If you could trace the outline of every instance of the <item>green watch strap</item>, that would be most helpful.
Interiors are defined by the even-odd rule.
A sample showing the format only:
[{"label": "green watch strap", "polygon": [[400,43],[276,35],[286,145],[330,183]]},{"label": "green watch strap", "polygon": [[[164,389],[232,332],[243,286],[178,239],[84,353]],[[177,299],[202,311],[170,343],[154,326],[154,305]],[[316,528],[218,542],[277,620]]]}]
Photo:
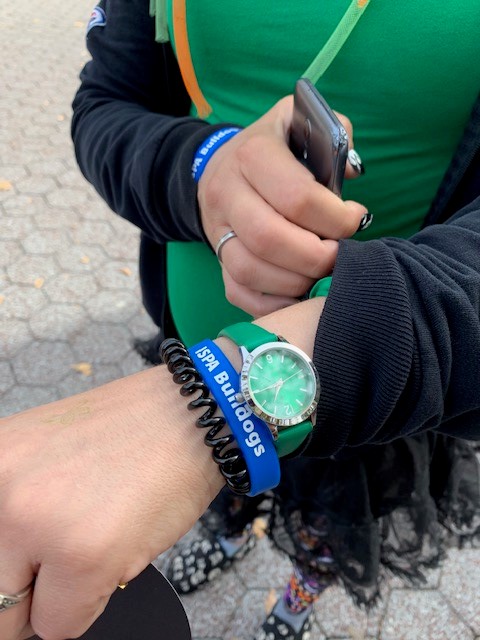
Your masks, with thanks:
[{"label": "green watch strap", "polygon": [[230,339],[239,346],[244,346],[250,352],[259,346],[268,342],[278,342],[278,336],[256,325],[246,322],[241,322],[222,329],[218,335],[220,337],[226,337]]},{"label": "green watch strap", "polygon": [[279,431],[275,445],[279,458],[294,452],[302,444],[313,429],[313,426],[311,420],[306,420],[306,421]]}]

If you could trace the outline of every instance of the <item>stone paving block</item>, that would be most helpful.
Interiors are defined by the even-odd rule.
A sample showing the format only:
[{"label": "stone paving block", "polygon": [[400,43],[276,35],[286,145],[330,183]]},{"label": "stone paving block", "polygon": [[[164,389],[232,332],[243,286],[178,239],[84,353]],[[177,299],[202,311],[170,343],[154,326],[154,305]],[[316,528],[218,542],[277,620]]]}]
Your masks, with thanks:
[{"label": "stone paving block", "polygon": [[[83,189],[63,188],[60,190],[53,191],[47,194],[47,200],[50,205],[54,207],[60,207],[69,208],[75,206],[81,206],[87,202],[87,195]],[[44,150],[43,157],[47,158],[55,157],[56,154],[53,148],[49,148],[48,152]],[[62,157],[65,151],[60,148],[58,151],[58,157]]]},{"label": "stone paving block", "polygon": [[355,606],[352,600],[341,586],[332,586],[323,593],[315,608],[317,619],[320,627],[327,637],[361,637],[367,634],[368,618],[367,613]]},{"label": "stone paving block", "polygon": [[12,240],[0,240],[0,267],[6,267],[9,265],[14,264],[17,259],[21,256],[22,251],[22,247],[20,242]]},{"label": "stone paving block", "polygon": [[12,365],[17,381],[21,384],[27,384],[41,386],[49,386],[56,385],[70,373],[72,364],[76,362],[74,354],[71,347],[67,343],[55,342],[32,341],[28,346],[17,354],[12,360]]},{"label": "stone paving block", "polygon": [[53,229],[43,229],[40,233],[38,229],[30,234],[21,241],[26,253],[33,254],[42,254],[40,255],[55,254],[58,250],[58,248],[66,245],[68,241],[67,232],[59,228]]},{"label": "stone paving block", "polygon": [[107,289],[134,290],[138,291],[139,287],[138,272],[137,261],[116,261],[108,260],[96,274],[96,278],[101,288]]},{"label": "stone paving block", "polygon": [[[44,206],[43,200],[30,196],[14,194],[0,205],[0,211],[2,208],[9,217],[14,216],[14,217],[18,216],[22,217],[30,215],[36,215],[39,211],[39,206]],[[3,224],[2,226],[2,238],[3,236]]]},{"label": "stone paving block", "polygon": [[140,302],[137,295],[127,290],[120,290],[104,290],[88,298],[85,302],[85,308],[92,319],[96,321],[109,321],[115,323],[125,323],[137,313],[140,305]]},{"label": "stone paving block", "polygon": [[122,376],[122,372],[120,368],[117,364],[101,365],[103,364],[95,364],[92,368],[92,376],[93,386],[96,387],[121,378]]},{"label": "stone paving block", "polygon": [[447,606],[443,597],[439,592],[426,590],[422,591],[398,590],[392,590],[389,601],[379,640],[473,640],[474,634],[453,610]]},{"label": "stone paving block", "polygon": [[26,409],[51,402],[57,399],[56,392],[53,388],[17,385],[8,391],[0,400],[0,417],[8,416]]},{"label": "stone paving block", "polygon": [[6,320],[16,319],[23,320],[28,320],[33,314],[40,313],[47,303],[47,299],[42,290],[31,286],[23,287],[12,285],[2,291],[3,301],[0,307],[0,319],[2,323]]},{"label": "stone paving block", "polygon": [[7,268],[7,273],[11,281],[18,284],[32,285],[40,278],[46,281],[58,273],[59,269],[54,259],[50,256],[25,255]]},{"label": "stone paving block", "polygon": [[94,364],[116,364],[130,349],[130,333],[124,325],[108,323],[93,323],[85,326],[80,333],[71,340],[72,347],[76,356],[74,362],[84,361]]},{"label": "stone paving block", "polygon": [[114,260],[122,260],[129,261],[138,259],[139,237],[139,232],[133,225],[129,225],[123,229],[123,233],[114,236],[110,242],[104,248],[104,249],[109,257]]},{"label": "stone paving block", "polygon": [[44,203],[44,208],[35,214],[34,222],[39,229],[47,229],[52,228],[67,229],[74,228],[77,223],[78,215],[70,208],[65,209],[52,207]]},{"label": "stone paving block", "polygon": [[152,337],[158,332],[158,327],[153,322],[146,312],[143,307],[142,307],[136,315],[128,322],[128,326],[134,338],[145,339]]},{"label": "stone paving block", "polygon": [[[49,143],[47,138],[43,137],[38,137],[34,138],[28,138],[22,139],[21,144],[22,148],[28,151],[35,151],[40,157],[45,150],[49,147]],[[30,193],[27,187],[23,192],[26,193]],[[35,187],[35,182],[32,186],[33,190]],[[44,191],[40,191],[40,193],[45,193]]]},{"label": "stone paving block", "polygon": [[[26,321],[22,321],[17,319],[13,320],[7,320],[0,315],[0,358],[5,359],[10,359],[23,348],[32,341],[32,335]],[[0,313],[2,307],[0,305]]]},{"label": "stone paving block", "polygon": [[59,304],[50,304],[48,307],[48,313],[37,315],[31,318],[29,323],[33,336],[40,340],[60,340],[67,341],[80,332],[87,321],[85,308],[77,304]]},{"label": "stone paving block", "polygon": [[4,361],[0,361],[0,404],[1,402],[1,395],[3,394],[16,383],[11,366],[10,366],[9,362]]},{"label": "stone paving block", "polygon": [[98,290],[97,284],[93,274],[87,273],[74,274],[62,273],[61,274],[49,280],[45,285],[43,289],[52,302],[65,302],[83,304],[91,296],[96,294]]},{"label": "stone paving block", "polygon": [[146,364],[142,358],[131,348],[131,344],[133,339],[131,336],[129,339],[129,345],[130,349],[126,356],[121,360],[120,364],[120,368],[122,376],[131,375],[139,371],[150,367],[151,365]]},{"label": "stone paving block", "polygon": [[77,244],[96,245],[103,247],[108,254],[108,245],[111,241],[113,237],[113,230],[110,224],[105,221],[83,221],[69,232],[73,242]]},{"label": "stone paving block", "polygon": [[32,124],[24,126],[21,129],[23,136],[30,139],[39,137],[43,139],[47,138],[52,135],[55,131],[54,122],[50,122],[49,124]]},{"label": "stone paving block", "polygon": [[56,188],[56,184],[51,177],[43,176],[32,176],[16,181],[15,186],[18,192],[22,194],[37,195],[42,195],[51,192]]},{"label": "stone paving block", "polygon": [[[53,160],[54,159],[63,159],[65,151],[62,145],[54,145],[48,142],[40,147],[37,152],[37,159]],[[71,206],[75,203],[79,203],[82,199],[71,192],[62,197],[59,193],[58,196],[53,192],[51,200],[47,195],[47,197],[53,206]]]},{"label": "stone paving block", "polygon": [[84,220],[110,220],[110,218],[115,218],[116,214],[109,208],[107,204],[99,199],[97,194],[93,190],[93,188],[85,179],[83,183],[83,188],[90,198],[85,205],[78,209],[80,218]]},{"label": "stone paving block", "polygon": [[[33,175],[40,176],[50,176],[56,178],[61,175],[65,173],[67,169],[64,162],[61,160],[42,160],[30,163],[29,164],[29,168]],[[52,116],[48,115],[49,119]],[[46,116],[48,114],[42,114]]]},{"label": "stone paving block", "polygon": [[61,187],[71,187],[76,188],[83,189],[85,185],[85,179],[79,171],[77,167],[76,169],[65,170],[57,175],[57,180]]},{"label": "stone paving block", "polygon": [[[57,119],[58,115],[54,113],[42,111],[43,112],[37,112],[32,115],[31,120],[33,124],[40,125],[56,125],[58,121]],[[34,170],[38,168],[35,166]],[[42,173],[40,170],[38,173]]]},{"label": "stone paving block", "polygon": [[227,570],[220,578],[208,584],[193,595],[183,596],[181,599],[185,608],[192,630],[192,635],[202,637],[217,636],[224,638],[237,609],[245,594],[246,590],[238,581],[235,574]]},{"label": "stone paving block", "polygon": [[85,392],[97,386],[94,382],[93,377],[84,375],[78,372],[73,371],[56,385],[56,393],[57,399],[61,399]]},{"label": "stone paving block", "polygon": [[6,217],[6,219],[2,219],[2,229],[1,231],[2,239],[21,239],[30,233],[35,228],[32,219],[29,217],[20,217]]},{"label": "stone paving block", "polygon": [[28,173],[24,165],[6,164],[0,164],[0,179],[8,181],[14,183],[19,180],[26,177]]},{"label": "stone paving block", "polygon": [[292,565],[289,559],[279,552],[274,549],[266,537],[257,542],[256,547],[244,558],[235,565],[235,570],[240,578],[249,589],[254,588],[283,588],[289,579],[292,571]]},{"label": "stone paving block", "polygon": [[83,273],[90,272],[94,273],[95,281],[99,283],[99,273],[103,272],[103,265],[108,259],[105,253],[101,247],[92,245],[73,245],[69,243],[57,250],[56,258],[64,272],[79,273]]},{"label": "stone paving block", "polygon": [[453,608],[468,625],[473,629],[476,634],[480,636],[480,549],[466,549],[462,550],[452,549],[444,566],[440,584],[440,590]]}]

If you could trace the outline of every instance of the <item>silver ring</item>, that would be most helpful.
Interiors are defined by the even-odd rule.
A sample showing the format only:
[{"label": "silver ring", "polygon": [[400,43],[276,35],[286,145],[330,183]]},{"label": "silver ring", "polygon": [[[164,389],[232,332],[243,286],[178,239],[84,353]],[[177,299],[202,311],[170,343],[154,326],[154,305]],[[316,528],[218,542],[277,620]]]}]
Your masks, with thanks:
[{"label": "silver ring", "polygon": [[12,595],[0,593],[0,613],[23,602],[29,595],[32,590],[33,586],[33,581],[25,588],[18,593]]},{"label": "silver ring", "polygon": [[217,243],[215,248],[215,252],[219,262],[222,263],[221,255],[221,251],[225,243],[229,240],[233,238],[237,237],[236,233],[232,230],[223,235]]}]

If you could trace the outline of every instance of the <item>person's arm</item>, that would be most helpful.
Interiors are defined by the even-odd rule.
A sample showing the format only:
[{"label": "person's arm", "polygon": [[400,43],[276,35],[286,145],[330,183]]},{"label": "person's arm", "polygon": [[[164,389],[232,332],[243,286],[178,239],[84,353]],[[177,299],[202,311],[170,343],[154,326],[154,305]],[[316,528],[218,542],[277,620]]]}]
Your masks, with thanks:
[{"label": "person's arm", "polygon": [[[166,366],[159,366],[73,397],[20,413],[0,420],[2,439],[0,456],[0,593],[17,593],[37,575],[30,612],[30,599],[0,615],[0,637],[4,640],[27,638],[33,631],[46,640],[62,640],[82,634],[101,613],[117,584],[134,578],[160,553],[174,544],[198,519],[223,485],[223,479],[203,439],[206,432],[195,427],[195,420],[202,412],[187,410],[188,399],[181,396]],[[312,353],[316,328],[324,301],[319,298],[287,308],[259,321],[266,328],[283,334],[307,352]],[[218,342],[238,369],[240,365],[238,350],[225,338]]]},{"label": "person's arm", "polygon": [[341,241],[331,288],[317,334],[314,356],[322,387],[316,431],[308,454],[323,457],[341,452],[344,447],[383,442],[431,429],[460,438],[480,440],[480,197],[444,224],[427,227],[409,240],[390,238],[365,242]]}]

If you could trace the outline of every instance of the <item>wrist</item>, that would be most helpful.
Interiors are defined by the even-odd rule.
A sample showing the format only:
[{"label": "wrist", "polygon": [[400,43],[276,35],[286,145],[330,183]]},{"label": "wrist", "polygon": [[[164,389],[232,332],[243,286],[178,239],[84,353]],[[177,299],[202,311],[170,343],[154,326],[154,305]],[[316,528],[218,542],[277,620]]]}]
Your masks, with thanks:
[{"label": "wrist", "polygon": [[[164,463],[168,465],[179,482],[179,490],[199,505],[196,510],[201,515],[224,486],[225,482],[212,458],[210,449],[204,443],[205,431],[195,427],[195,419],[202,413],[202,409],[192,411],[188,409],[186,399],[180,396],[178,386],[174,384],[166,366],[162,366],[154,368],[155,375],[151,377],[151,389],[156,415],[153,419],[153,439],[157,427],[162,428],[161,449],[156,452]],[[159,476],[163,477],[164,471],[159,470]]]},{"label": "wrist", "polygon": [[198,183],[208,163],[221,146],[222,146],[238,133],[242,130],[238,127],[231,126],[233,127],[225,127],[214,132],[200,144],[195,153],[192,163],[191,171],[192,177],[196,183]]}]

